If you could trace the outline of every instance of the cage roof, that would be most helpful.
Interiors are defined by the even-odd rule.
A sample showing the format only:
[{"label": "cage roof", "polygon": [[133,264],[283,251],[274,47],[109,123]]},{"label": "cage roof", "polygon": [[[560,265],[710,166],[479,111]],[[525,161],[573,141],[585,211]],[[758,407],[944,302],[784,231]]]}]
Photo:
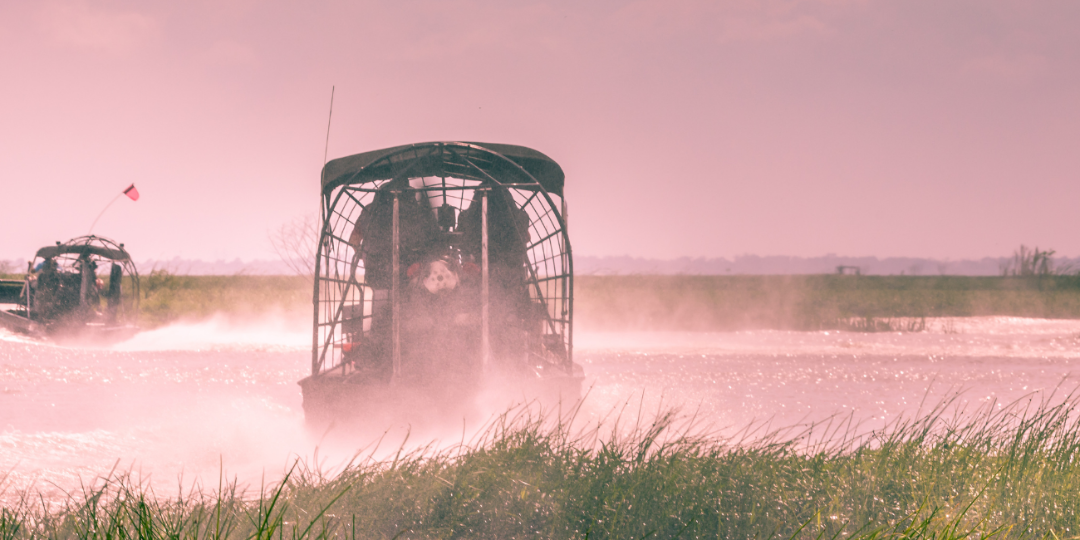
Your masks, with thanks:
[{"label": "cage roof", "polygon": [[540,152],[523,146],[489,143],[444,141],[405,145],[343,157],[328,162],[322,170],[322,190],[326,192],[344,184],[354,185],[398,178],[425,177],[452,177],[485,181],[493,179],[501,183],[539,183],[545,191],[562,197],[564,177],[561,167],[552,159]]},{"label": "cage roof", "polygon": [[76,245],[62,244],[61,245],[47,246],[40,249],[36,252],[36,257],[41,258],[52,258],[64,254],[87,255],[97,255],[109,259],[119,261],[129,260],[129,254],[123,250],[113,249],[100,246],[83,244]]}]

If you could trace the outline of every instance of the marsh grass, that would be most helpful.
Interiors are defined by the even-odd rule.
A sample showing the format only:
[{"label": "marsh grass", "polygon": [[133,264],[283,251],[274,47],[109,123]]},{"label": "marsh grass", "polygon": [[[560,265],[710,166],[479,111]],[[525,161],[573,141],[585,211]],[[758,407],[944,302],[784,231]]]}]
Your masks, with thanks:
[{"label": "marsh grass", "polygon": [[[644,330],[723,331],[747,329],[782,329],[809,330],[828,329],[914,331],[903,326],[909,322],[930,317],[1009,316],[1045,318],[1080,318],[1080,276],[1005,277],[800,275],[796,276],[580,276],[575,279],[575,319],[577,328],[588,331],[639,331]],[[292,314],[301,320],[311,316],[312,282],[307,278],[292,276],[181,276],[156,268],[141,278],[140,326],[150,328],[177,321],[199,319],[217,314],[241,318],[273,312]]]},{"label": "marsh grass", "polygon": [[[833,329],[910,331],[902,327],[912,320],[933,317],[1008,316],[1043,318],[1080,318],[1080,275],[984,276],[871,276],[835,275],[746,276],[579,276],[575,278],[575,320],[577,329],[591,331],[725,331],[749,329],[777,329],[808,330]],[[148,329],[177,321],[201,319],[215,314],[241,318],[273,312],[297,315],[299,321],[311,316],[312,283],[309,278],[293,276],[203,276],[175,275],[166,269],[154,269],[142,276],[139,325]]]},{"label": "marsh grass", "polygon": [[285,314],[298,314],[302,317],[310,317],[311,310],[312,284],[310,279],[294,276],[199,276],[175,275],[165,270],[156,269],[140,279],[143,297],[140,302],[139,325],[150,328],[181,320],[203,319],[215,315],[248,318],[273,312]]},{"label": "marsh grass", "polygon": [[0,510],[0,539],[49,538],[749,538],[861,539],[1072,538],[1080,526],[1080,449],[1077,400],[1069,396],[1058,402],[992,404],[966,415],[950,401],[914,418],[896,420],[883,429],[862,433],[849,420],[759,434],[751,428],[734,437],[717,437],[672,412],[626,426],[617,421],[584,430],[572,428],[573,419],[516,410],[497,419],[475,440],[450,449],[401,449],[389,459],[358,458],[336,471],[299,461],[280,482],[254,492],[223,482],[212,492],[193,488],[177,497],[162,498],[124,474],[111,474],[55,509],[44,506],[30,493],[17,505]]},{"label": "marsh grass", "polygon": [[1043,318],[1080,318],[1080,279],[1076,276],[1042,276],[1018,277],[800,275],[796,276],[580,276],[575,279],[575,318],[581,329],[595,331],[658,330],[681,331],[724,331],[750,329],[820,330],[824,329],[879,330],[931,317],[1009,316]]}]

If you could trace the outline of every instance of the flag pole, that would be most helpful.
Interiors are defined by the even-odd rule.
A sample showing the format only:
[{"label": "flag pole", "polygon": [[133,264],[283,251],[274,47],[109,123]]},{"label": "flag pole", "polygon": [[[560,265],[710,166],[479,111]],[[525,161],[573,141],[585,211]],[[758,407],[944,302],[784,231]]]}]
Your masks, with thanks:
[{"label": "flag pole", "polygon": [[129,187],[125,189],[107,204],[94,220],[87,234],[90,235],[97,222],[113,203],[122,196],[126,195],[134,201],[139,199],[139,194],[133,182]]},{"label": "flag pole", "polygon": [[119,194],[110,201],[98,215],[93,222],[87,234],[89,236],[94,227],[100,218],[111,205],[116,202],[119,198],[125,194],[122,192]]}]

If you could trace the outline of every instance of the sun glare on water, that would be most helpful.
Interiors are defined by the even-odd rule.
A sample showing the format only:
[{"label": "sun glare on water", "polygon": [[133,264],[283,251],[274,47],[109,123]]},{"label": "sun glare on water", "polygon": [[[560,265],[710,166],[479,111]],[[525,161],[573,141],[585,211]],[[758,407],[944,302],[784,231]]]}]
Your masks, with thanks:
[{"label": "sun glare on water", "polygon": [[[298,382],[310,367],[310,333],[303,324],[279,318],[243,323],[217,318],[144,332],[129,341],[105,348],[58,346],[3,332],[0,337],[0,496],[9,501],[30,490],[58,501],[79,490],[80,485],[115,470],[131,472],[166,497],[181,485],[216,485],[221,474],[253,487],[280,477],[296,460],[334,469],[361,455],[390,458],[403,444],[451,446],[470,439],[495,416],[513,404],[512,396],[482,403],[471,417],[425,425],[389,425],[363,433],[349,433],[338,427],[317,434],[305,429]],[[1080,322],[1006,318],[931,320],[925,333],[883,333],[754,331],[723,333],[596,333],[577,336],[575,358],[585,367],[587,395],[575,419],[585,425],[618,416],[647,415],[675,409],[719,434],[736,432],[755,423],[779,427],[821,422],[843,414],[868,430],[951,397],[970,404],[1004,403],[1034,395],[1048,396],[1080,367]]]}]

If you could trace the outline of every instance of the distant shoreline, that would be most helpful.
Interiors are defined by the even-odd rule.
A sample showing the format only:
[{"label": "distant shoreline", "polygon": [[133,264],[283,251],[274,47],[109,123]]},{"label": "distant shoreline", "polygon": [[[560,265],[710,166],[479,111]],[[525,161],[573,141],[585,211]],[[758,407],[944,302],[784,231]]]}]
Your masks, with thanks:
[{"label": "distant shoreline", "polygon": [[[731,331],[755,329],[806,330],[840,329],[862,331],[919,331],[926,318],[949,317],[1004,316],[1057,319],[1080,319],[1080,278],[1075,276],[1017,277],[983,276],[866,276],[822,274],[774,276],[575,276],[575,331]],[[141,280],[140,325],[149,328],[218,316],[248,320],[274,312],[299,322],[311,319],[312,280],[295,276],[182,276],[159,272],[145,274]]]},{"label": "distant shoreline", "polygon": [[[746,255],[730,258],[697,258],[685,257],[664,260],[624,256],[616,257],[576,256],[574,262],[576,275],[793,275],[836,274],[841,266],[850,271],[857,269],[861,275],[958,276],[1000,276],[1013,257],[986,257],[981,259],[947,260],[907,257],[851,257],[830,254],[818,257],[766,256]],[[1076,270],[1080,268],[1080,258],[1053,258],[1056,268]]]},{"label": "distant shoreline", "polygon": [[[682,257],[671,259],[662,259],[625,256],[597,256],[579,255],[574,258],[575,275],[803,275],[836,273],[839,267],[857,268],[862,275],[908,275],[999,276],[1012,257],[986,257],[979,259],[947,260],[911,257],[859,257],[828,254],[816,257],[769,256],[745,255],[729,258]],[[292,268],[280,260],[269,259],[249,260],[234,259],[200,260],[175,257],[171,259],[157,259],[135,260],[140,273],[149,273],[154,270],[165,270],[174,275],[292,275]],[[24,259],[0,260],[0,273],[23,271],[28,261]],[[1080,270],[1080,258],[1055,257],[1053,261],[1057,268]]]}]

